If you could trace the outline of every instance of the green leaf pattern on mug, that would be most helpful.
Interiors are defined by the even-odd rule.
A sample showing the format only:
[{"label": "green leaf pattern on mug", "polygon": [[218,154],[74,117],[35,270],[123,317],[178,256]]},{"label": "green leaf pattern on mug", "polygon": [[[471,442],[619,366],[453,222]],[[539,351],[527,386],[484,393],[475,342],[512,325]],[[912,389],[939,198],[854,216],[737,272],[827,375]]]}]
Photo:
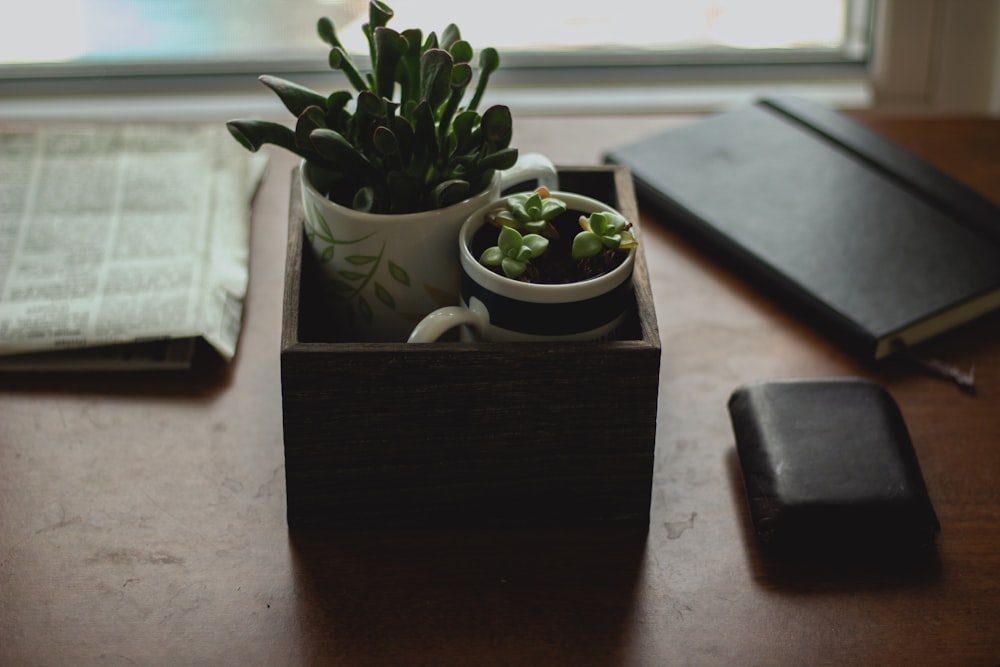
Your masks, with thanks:
[{"label": "green leaf pattern on mug", "polygon": [[395,309],[395,300],[386,288],[376,281],[374,284],[374,289],[377,297],[383,304],[392,309]]},{"label": "green leaf pattern on mug", "polygon": [[[342,258],[345,263],[357,268],[357,270],[342,269],[336,272],[337,278],[330,279],[330,284],[334,290],[349,301],[356,300],[358,311],[364,321],[371,325],[374,318],[374,311],[364,292],[370,284],[376,300],[386,307],[395,310],[396,300],[388,288],[375,278],[384,261],[389,275],[394,282],[409,288],[411,282],[408,272],[402,267],[385,257],[386,245],[384,241],[377,255],[363,254],[353,254]],[[315,245],[317,240],[328,244],[320,255],[322,263],[327,264],[333,260],[338,247],[358,244],[371,238],[375,233],[351,240],[337,239],[333,234],[326,220],[317,207],[312,206],[312,216],[306,216],[306,235],[311,245]]]},{"label": "green leaf pattern on mug", "polygon": [[396,281],[408,287],[411,283],[409,275],[404,269],[393,262],[389,260],[388,267],[391,275]]}]

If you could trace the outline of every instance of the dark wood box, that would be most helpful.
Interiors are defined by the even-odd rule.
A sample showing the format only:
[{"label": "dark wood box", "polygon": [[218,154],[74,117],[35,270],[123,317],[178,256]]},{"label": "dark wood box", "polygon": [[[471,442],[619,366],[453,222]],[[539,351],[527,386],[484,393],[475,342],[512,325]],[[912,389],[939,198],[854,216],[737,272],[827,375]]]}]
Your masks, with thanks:
[{"label": "dark wood box", "polygon": [[[336,323],[326,317],[310,253],[304,252],[301,205],[296,175],[291,198],[280,365],[281,371],[288,524],[292,527],[346,525],[575,524],[597,522],[648,523],[653,466],[660,359],[660,343],[644,254],[639,251],[635,268],[635,309],[615,340],[565,343],[356,343],[337,340]],[[561,189],[579,192],[610,203],[638,225],[638,211],[630,173],[622,167],[560,168]]]}]

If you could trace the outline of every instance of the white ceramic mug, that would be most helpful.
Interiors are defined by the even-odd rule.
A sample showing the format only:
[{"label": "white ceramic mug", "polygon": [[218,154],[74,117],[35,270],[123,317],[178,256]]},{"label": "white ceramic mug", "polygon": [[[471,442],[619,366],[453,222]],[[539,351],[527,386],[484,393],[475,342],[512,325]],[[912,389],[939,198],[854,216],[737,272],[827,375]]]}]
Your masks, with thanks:
[{"label": "white ceramic mug", "polygon": [[330,304],[341,336],[352,341],[405,342],[414,325],[438,307],[457,304],[460,269],[454,245],[460,228],[471,212],[494,200],[506,189],[527,181],[555,189],[558,184],[557,170],[549,159],[539,154],[529,153],[520,156],[515,166],[498,174],[489,188],[468,199],[443,209],[407,214],[388,215],[359,212],[331,201],[322,192],[322,172],[303,161],[301,175],[305,233],[322,272],[326,294],[333,297]]},{"label": "white ceramic mug", "polygon": [[[597,340],[610,336],[624,319],[631,301],[635,248],[630,250],[624,262],[611,271],[598,277],[575,283],[563,284],[535,284],[518,281],[496,273],[482,265],[470,250],[470,244],[477,230],[484,224],[485,213],[499,206],[501,200],[488,203],[471,214],[462,226],[459,238],[460,263],[462,270],[461,305],[440,308],[427,316],[414,328],[408,340],[414,343],[434,342],[453,327],[463,326],[463,340],[478,339],[493,341],[552,341]],[[568,209],[586,214],[601,211],[618,212],[605,203],[582,195],[555,191],[552,196],[566,202]]]}]

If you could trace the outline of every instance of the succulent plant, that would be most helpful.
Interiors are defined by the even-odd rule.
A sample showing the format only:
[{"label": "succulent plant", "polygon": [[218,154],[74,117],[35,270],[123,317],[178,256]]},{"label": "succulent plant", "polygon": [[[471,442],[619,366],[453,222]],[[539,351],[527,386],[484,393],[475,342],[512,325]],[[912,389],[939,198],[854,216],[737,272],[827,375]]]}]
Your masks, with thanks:
[{"label": "succulent plant", "polygon": [[581,216],[579,221],[582,229],[573,239],[572,250],[572,257],[577,260],[596,256],[605,249],[612,251],[635,247],[636,243],[635,237],[629,230],[630,225],[624,217],[614,211],[594,212],[589,216]]},{"label": "succulent plant", "polygon": [[554,231],[549,222],[556,217],[566,211],[566,204],[557,198],[551,197],[549,191],[543,187],[533,192],[527,192],[510,195],[506,201],[507,208],[497,211],[493,223],[512,227],[520,231],[525,230],[532,233],[545,233],[552,235]]},{"label": "succulent plant", "polygon": [[529,261],[542,255],[547,250],[549,243],[548,239],[538,234],[531,233],[523,235],[512,227],[504,225],[501,229],[498,236],[498,245],[488,248],[481,254],[480,261],[487,266],[500,267],[505,275],[511,278],[518,278],[527,272]]},{"label": "succulent plant", "polygon": [[[442,208],[480,192],[490,185],[496,170],[510,168],[517,160],[517,149],[511,148],[512,118],[508,107],[496,104],[481,113],[477,112],[490,77],[500,64],[497,50],[488,47],[479,53],[477,81],[472,65],[474,50],[453,23],[439,35],[411,28],[398,33],[387,25],[394,11],[382,1],[370,0],[368,22],[362,28],[370,49],[371,71],[363,74],[343,47],[332,21],[323,17],[317,24],[318,35],[330,48],[328,60],[330,67],[343,73],[355,91],[341,90],[326,96],[280,77],[262,75],[259,80],[276,94],[296,119],[294,129],[272,121],[240,119],[226,123],[231,135],[252,152],[268,142],[291,151],[330,174],[333,185],[327,197],[353,209],[377,213],[405,213]],[[462,102],[470,88],[474,91],[467,105]]]},{"label": "succulent plant", "polygon": [[[485,219],[499,229],[496,246],[487,248],[479,258],[483,265],[500,269],[508,277],[530,282],[556,282],[584,280],[601,274],[616,265],[617,251],[627,251],[638,245],[629,222],[617,212],[606,210],[578,216],[579,230],[568,240],[577,226],[571,218],[563,215],[568,211],[567,204],[550,193],[546,188],[540,187],[533,192],[510,195],[503,200],[503,206],[487,212]],[[568,265],[575,266],[570,272]]]}]

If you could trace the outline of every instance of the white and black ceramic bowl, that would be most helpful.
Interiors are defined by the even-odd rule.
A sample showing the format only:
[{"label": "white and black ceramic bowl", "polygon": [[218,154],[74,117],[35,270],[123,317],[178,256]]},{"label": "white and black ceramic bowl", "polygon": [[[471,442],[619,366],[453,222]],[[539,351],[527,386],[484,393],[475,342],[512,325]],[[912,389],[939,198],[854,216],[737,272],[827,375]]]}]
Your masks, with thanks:
[{"label": "white and black ceramic bowl", "polygon": [[[494,341],[541,341],[596,340],[610,336],[624,319],[631,300],[635,249],[630,250],[624,261],[608,273],[579,282],[560,284],[542,284],[528,283],[503,276],[480,264],[472,249],[473,236],[485,222],[486,213],[502,205],[502,198],[482,207],[471,214],[462,226],[458,240],[461,270],[461,305],[438,309],[422,320],[409,337],[409,342],[433,342],[455,326],[465,326],[464,338]],[[605,203],[579,194],[556,191],[550,195],[566,202],[568,210],[586,215],[595,212],[616,210]]]}]

